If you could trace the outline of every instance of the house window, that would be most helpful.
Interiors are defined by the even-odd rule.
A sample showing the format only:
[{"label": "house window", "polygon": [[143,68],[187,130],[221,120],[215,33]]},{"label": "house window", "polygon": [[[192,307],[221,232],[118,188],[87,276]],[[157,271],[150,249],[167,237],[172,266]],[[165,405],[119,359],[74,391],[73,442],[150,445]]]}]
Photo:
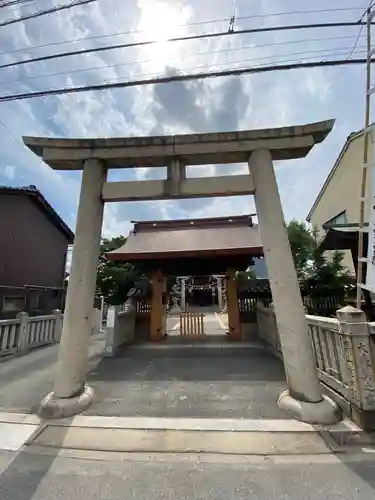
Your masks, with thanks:
[{"label": "house window", "polygon": [[342,211],[334,217],[330,219],[322,225],[325,230],[338,226],[343,226],[349,223],[348,222],[346,211]]},{"label": "house window", "polygon": [[2,308],[2,312],[20,312],[20,311],[24,310],[26,300],[24,296],[5,296],[4,298],[3,296]]}]

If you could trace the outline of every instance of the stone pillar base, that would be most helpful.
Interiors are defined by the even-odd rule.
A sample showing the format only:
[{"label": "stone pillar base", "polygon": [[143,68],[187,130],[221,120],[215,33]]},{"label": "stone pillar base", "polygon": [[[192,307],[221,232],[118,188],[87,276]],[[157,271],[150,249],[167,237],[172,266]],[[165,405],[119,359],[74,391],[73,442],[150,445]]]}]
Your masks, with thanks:
[{"label": "stone pillar base", "polygon": [[89,407],[93,401],[94,395],[93,389],[85,384],[84,390],[80,395],[68,398],[56,398],[53,392],[44,397],[40,404],[38,412],[41,417],[46,419],[61,418],[67,418],[80,413]]},{"label": "stone pillar base", "polygon": [[314,403],[300,401],[292,397],[287,390],[281,394],[278,401],[278,405],[280,409],[290,412],[294,418],[303,422],[310,424],[330,425],[339,422],[342,418],[341,410],[334,401],[325,395],[323,395],[323,398],[320,402]]}]

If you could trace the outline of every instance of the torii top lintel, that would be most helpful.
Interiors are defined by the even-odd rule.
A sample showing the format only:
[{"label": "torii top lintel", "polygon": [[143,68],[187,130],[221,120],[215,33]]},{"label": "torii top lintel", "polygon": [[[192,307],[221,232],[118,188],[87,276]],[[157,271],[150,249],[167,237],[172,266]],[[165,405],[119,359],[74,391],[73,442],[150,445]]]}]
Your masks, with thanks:
[{"label": "torii top lintel", "polygon": [[101,159],[107,163],[110,168],[154,167],[162,167],[170,164],[172,160],[178,158],[184,165],[196,165],[246,162],[251,152],[257,149],[269,149],[274,160],[284,160],[305,157],[314,145],[323,141],[332,129],[335,120],[324,121],[298,126],[230,132],[144,137],[113,138],[101,139],[75,139],[23,137],[24,144],[53,169],[60,170],[83,170],[84,161],[92,158]]}]

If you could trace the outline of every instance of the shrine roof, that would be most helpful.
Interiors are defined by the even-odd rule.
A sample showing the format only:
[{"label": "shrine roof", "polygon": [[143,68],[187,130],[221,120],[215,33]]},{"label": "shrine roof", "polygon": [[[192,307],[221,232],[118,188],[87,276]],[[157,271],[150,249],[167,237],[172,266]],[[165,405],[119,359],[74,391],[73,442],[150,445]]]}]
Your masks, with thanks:
[{"label": "shrine roof", "polygon": [[113,260],[137,261],[144,260],[171,259],[191,257],[196,258],[244,255],[263,255],[262,243],[258,225],[253,223],[251,216],[234,216],[230,217],[161,221],[137,221],[125,244],[117,250],[107,253],[108,259]]}]

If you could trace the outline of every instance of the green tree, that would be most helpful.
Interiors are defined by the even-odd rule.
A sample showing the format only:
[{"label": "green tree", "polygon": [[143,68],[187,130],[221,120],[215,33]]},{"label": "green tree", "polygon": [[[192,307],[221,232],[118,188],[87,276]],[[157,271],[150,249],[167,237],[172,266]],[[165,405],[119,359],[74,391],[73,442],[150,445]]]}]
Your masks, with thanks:
[{"label": "green tree", "polygon": [[292,220],[287,227],[289,240],[297,272],[299,278],[304,280],[307,285],[315,286],[321,288],[328,288],[331,290],[341,290],[350,283],[349,271],[343,266],[344,253],[339,251],[334,251],[328,258],[320,248],[320,240],[316,229],[309,229],[305,223]]},{"label": "green tree", "polygon": [[333,251],[330,258],[326,257],[319,247],[318,239],[316,236],[316,230],[314,233],[316,240],[316,246],[314,249],[312,256],[312,266],[310,276],[307,281],[307,284],[324,287],[333,290],[343,290],[345,287],[350,285],[352,280],[350,278],[349,270],[343,265],[344,253],[339,251]]},{"label": "green tree", "polygon": [[249,268],[247,270],[243,271],[237,271],[236,274],[236,279],[239,280],[246,280],[255,279],[256,277],[255,271],[253,269]]},{"label": "green tree", "polygon": [[131,263],[108,260],[106,256],[107,252],[115,250],[125,244],[126,240],[125,236],[120,236],[110,239],[103,239],[101,245],[97,273],[96,294],[103,295],[107,303],[113,305],[119,305],[124,303],[129,292],[134,287],[147,287],[148,281],[139,267]]},{"label": "green tree", "polygon": [[305,223],[294,220],[289,222],[287,227],[288,235],[291,248],[298,277],[301,279],[305,277],[308,272],[309,267],[313,258],[313,254],[317,247],[317,240],[313,232],[309,229]]}]

